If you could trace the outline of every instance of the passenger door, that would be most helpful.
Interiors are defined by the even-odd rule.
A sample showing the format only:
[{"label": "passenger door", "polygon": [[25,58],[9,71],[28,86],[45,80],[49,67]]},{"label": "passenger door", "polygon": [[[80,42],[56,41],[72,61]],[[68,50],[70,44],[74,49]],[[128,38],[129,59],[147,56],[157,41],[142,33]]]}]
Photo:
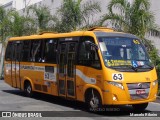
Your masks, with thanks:
[{"label": "passenger door", "polygon": [[59,52],[58,57],[59,55],[58,59],[59,57],[58,64],[58,85],[59,91],[58,89],[59,96],[74,98],[75,98],[75,78],[76,70],[75,63],[77,43],[75,42],[60,42],[59,46],[59,50],[58,50]]},{"label": "passenger door", "polygon": [[11,68],[11,72],[12,86],[16,88],[21,88],[21,83],[20,79],[21,81],[20,76],[20,65],[21,55],[22,43],[20,41],[16,41],[15,43],[14,41],[12,48],[13,52],[12,53]]}]

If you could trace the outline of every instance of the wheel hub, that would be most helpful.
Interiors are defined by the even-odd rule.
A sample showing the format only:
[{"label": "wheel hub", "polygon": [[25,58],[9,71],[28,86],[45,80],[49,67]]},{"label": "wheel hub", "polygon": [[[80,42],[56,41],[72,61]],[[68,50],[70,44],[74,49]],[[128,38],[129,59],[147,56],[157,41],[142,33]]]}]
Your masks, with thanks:
[{"label": "wheel hub", "polygon": [[30,93],[31,93],[31,87],[29,85],[27,88],[27,92]]},{"label": "wheel hub", "polygon": [[90,102],[90,106],[93,108],[97,108],[99,103],[99,100],[95,97],[91,99]]}]

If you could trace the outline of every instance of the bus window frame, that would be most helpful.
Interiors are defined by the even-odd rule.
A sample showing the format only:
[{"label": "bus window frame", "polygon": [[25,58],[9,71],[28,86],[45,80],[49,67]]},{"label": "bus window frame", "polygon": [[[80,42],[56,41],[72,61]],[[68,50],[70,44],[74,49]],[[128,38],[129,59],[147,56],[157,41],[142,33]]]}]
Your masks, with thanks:
[{"label": "bus window frame", "polygon": [[[25,40],[21,40],[22,42],[22,48],[21,55],[22,53],[21,62],[33,62],[31,61],[30,60],[31,45],[31,41],[33,40],[27,40],[29,39]],[[23,60],[24,50],[24,41],[29,41],[29,44],[28,48],[29,46],[29,51],[27,56],[29,57],[25,60]]]},{"label": "bus window frame", "polygon": [[[5,53],[5,61],[12,61],[15,59],[17,62],[17,58],[13,58],[13,54],[16,54],[12,51],[15,50],[15,45],[20,44],[22,44],[22,47],[21,45],[20,50],[22,51],[23,44],[23,41],[19,40],[14,40],[16,41],[9,41],[7,45],[7,47]],[[8,44],[11,44],[11,48],[10,48],[12,52],[11,51],[10,58],[9,60],[6,58],[7,53],[8,55],[8,49],[7,51],[8,47]],[[19,57],[18,62],[21,62],[22,60],[22,52],[21,53],[20,51],[20,59]],[[17,47],[16,48],[17,50]]]},{"label": "bus window frame", "polygon": [[[58,45],[59,43],[58,44],[59,38],[46,38],[48,39],[43,39],[43,43],[42,50],[43,48],[42,53],[42,59],[41,63],[55,64],[57,64],[58,59],[57,56]],[[56,53],[55,57],[56,56],[55,58],[57,58],[53,61],[55,62],[49,62],[45,61],[45,57],[44,59],[45,55],[46,42],[50,41],[48,40],[53,40],[54,42],[54,46],[56,43],[56,47],[54,52]],[[43,60],[44,60],[44,61],[43,62]]]},{"label": "bus window frame", "polygon": [[[5,61],[12,61],[12,51],[11,53],[12,49],[13,45],[13,41],[9,41],[7,44],[6,50],[5,53]],[[9,57],[10,58],[7,58],[8,56],[7,57],[9,50],[7,49],[10,49],[11,54],[10,52]],[[10,48],[9,48],[9,44],[11,44]]]}]

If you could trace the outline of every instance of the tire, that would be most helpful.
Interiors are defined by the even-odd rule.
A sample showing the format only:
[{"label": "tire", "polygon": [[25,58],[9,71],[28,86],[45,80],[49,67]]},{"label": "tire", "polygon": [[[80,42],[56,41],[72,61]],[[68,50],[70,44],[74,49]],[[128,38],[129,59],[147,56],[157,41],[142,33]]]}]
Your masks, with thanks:
[{"label": "tire", "polygon": [[86,108],[90,111],[95,112],[101,111],[102,106],[102,102],[100,94],[95,90],[91,89],[93,90],[88,91],[86,95],[85,101],[88,107]]},{"label": "tire", "polygon": [[148,104],[149,103],[144,103],[142,104],[136,104],[132,105],[133,109],[136,111],[143,111],[147,108]]},{"label": "tire", "polygon": [[25,85],[24,91],[26,96],[28,97],[32,97],[33,95],[32,87],[30,82],[26,82]]}]

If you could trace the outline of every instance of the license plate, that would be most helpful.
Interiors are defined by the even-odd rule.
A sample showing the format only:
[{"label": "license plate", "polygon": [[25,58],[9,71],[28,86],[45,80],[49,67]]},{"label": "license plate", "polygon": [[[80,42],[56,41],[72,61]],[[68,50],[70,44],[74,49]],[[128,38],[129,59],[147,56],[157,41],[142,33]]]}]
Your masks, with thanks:
[{"label": "license plate", "polygon": [[136,94],[138,95],[147,93],[144,91],[146,90],[136,90]]}]

